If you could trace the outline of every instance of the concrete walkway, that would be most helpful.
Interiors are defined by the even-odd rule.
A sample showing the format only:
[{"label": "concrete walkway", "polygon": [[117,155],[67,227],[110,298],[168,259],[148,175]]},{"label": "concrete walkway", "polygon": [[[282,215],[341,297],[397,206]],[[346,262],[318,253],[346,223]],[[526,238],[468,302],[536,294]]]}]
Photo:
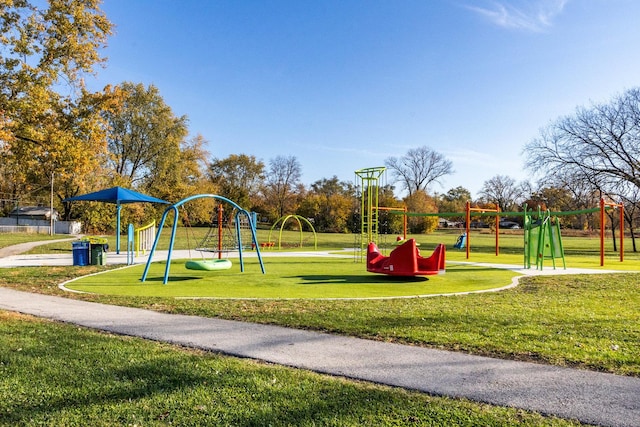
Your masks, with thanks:
[{"label": "concrete walkway", "polygon": [[422,391],[430,394],[465,398],[481,402],[520,408],[603,426],[640,426],[640,378],[629,377],[529,363],[489,358],[432,349],[373,341],[279,327],[190,316],[165,314],[147,310],[106,305],[50,296],[33,294],[0,288],[0,308],[119,334],[134,336],[274,363],[329,374]]},{"label": "concrete walkway", "polygon": [[49,244],[53,243],[62,242],[77,240],[78,236],[69,238],[53,240],[29,242],[0,248],[0,259],[18,255],[19,254],[29,251],[35,247]]}]

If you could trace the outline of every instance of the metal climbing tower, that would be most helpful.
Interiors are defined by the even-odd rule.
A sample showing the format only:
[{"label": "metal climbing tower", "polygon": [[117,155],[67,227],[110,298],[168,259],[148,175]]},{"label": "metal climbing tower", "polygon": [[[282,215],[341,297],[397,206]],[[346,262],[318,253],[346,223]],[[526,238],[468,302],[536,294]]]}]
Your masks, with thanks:
[{"label": "metal climbing tower", "polygon": [[364,253],[369,242],[378,243],[378,209],[380,178],[387,168],[383,167],[373,167],[357,170],[355,172],[356,176],[360,178],[361,200],[361,220],[360,243],[361,254]]}]

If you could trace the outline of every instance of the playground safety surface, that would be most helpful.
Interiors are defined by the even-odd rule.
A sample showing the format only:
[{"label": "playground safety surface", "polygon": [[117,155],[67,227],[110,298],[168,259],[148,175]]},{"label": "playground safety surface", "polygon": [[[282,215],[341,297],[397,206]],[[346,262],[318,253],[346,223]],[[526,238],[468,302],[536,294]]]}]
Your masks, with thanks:
[{"label": "playground safety surface", "polygon": [[[0,288],[0,309],[23,313],[123,335],[133,336],[299,368],[328,374],[421,391],[429,394],[465,398],[476,401],[519,408],[602,426],[640,426],[640,378],[478,356],[413,346],[402,345],[259,324],[161,313],[147,310],[94,303]],[[55,265],[70,265],[70,255],[65,255],[66,263],[58,256],[39,256],[12,255],[0,259],[0,266],[45,265],[47,259]],[[554,270],[553,274],[582,272],[573,270]],[[117,262],[117,256],[110,256],[111,262]]]}]

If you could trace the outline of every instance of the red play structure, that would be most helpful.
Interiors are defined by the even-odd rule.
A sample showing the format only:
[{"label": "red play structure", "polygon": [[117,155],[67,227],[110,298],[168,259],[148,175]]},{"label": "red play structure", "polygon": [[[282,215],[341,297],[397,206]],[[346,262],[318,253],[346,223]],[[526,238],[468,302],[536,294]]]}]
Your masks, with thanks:
[{"label": "red play structure", "polygon": [[431,256],[427,258],[421,257],[414,238],[407,240],[395,249],[387,256],[382,255],[374,242],[369,243],[367,251],[367,271],[374,273],[379,273],[397,276],[408,276],[431,275],[441,274],[445,272],[445,248],[444,244],[438,244]]}]

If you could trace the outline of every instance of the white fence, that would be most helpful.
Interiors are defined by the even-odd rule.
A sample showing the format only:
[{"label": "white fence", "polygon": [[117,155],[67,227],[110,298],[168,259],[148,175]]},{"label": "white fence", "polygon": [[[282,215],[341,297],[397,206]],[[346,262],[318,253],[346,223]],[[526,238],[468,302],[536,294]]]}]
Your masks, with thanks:
[{"label": "white fence", "polygon": [[[50,220],[35,220],[31,219],[0,217],[0,233],[7,233],[20,232],[44,234],[50,234]],[[69,234],[73,235],[80,234],[82,230],[81,223],[77,221],[54,221],[54,234]]]}]

